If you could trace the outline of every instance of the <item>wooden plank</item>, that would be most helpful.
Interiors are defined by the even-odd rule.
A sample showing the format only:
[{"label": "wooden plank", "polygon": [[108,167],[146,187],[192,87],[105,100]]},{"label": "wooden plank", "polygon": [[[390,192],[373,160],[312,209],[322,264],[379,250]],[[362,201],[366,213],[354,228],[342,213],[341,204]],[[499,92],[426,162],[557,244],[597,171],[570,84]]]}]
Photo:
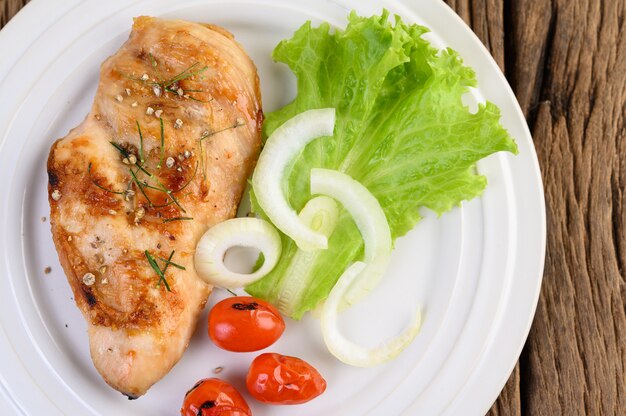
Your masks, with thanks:
[{"label": "wooden plank", "polygon": [[[504,2],[504,52],[505,72],[529,121],[542,167],[548,212],[548,249],[544,284],[536,318],[521,360],[519,375],[514,373],[490,413],[541,415],[575,414],[618,415],[626,414],[626,316],[626,288],[625,279],[626,249],[624,192],[626,180],[626,145],[624,121],[626,112],[626,41],[624,37],[624,1],[570,1],[525,0]],[[488,13],[488,6],[483,1],[449,0],[496,56],[499,38],[497,31],[501,23]],[[522,408],[511,405],[511,396]]]},{"label": "wooden plank", "polygon": [[26,3],[27,4],[29,0],[0,0],[0,29],[23,7]]},{"label": "wooden plank", "polygon": [[625,1],[544,1],[544,8],[529,0],[519,1],[520,10],[526,8],[529,23],[544,21],[548,13],[550,23],[545,39],[534,39],[541,34],[533,24],[517,27],[514,33],[517,50],[515,61],[520,65],[525,63],[524,57],[535,53],[527,49],[542,45],[545,62],[543,73],[538,76],[520,70],[514,84],[526,93],[528,114],[533,123],[534,138],[542,167],[548,213],[548,247],[544,283],[538,311],[528,343],[526,368],[522,369],[522,385],[525,408],[529,414],[552,414],[626,415],[626,288],[624,272],[626,243],[624,191],[626,182],[626,41],[624,19]]}]

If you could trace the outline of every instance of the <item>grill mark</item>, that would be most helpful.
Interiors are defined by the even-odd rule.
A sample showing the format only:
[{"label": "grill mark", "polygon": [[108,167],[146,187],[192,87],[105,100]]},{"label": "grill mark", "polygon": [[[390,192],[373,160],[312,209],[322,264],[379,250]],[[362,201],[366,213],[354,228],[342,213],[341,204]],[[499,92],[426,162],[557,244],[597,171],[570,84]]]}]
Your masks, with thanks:
[{"label": "grill mark", "polygon": [[48,179],[50,186],[57,186],[59,183],[60,182],[58,176],[54,171],[50,170],[47,171],[48,175]]}]

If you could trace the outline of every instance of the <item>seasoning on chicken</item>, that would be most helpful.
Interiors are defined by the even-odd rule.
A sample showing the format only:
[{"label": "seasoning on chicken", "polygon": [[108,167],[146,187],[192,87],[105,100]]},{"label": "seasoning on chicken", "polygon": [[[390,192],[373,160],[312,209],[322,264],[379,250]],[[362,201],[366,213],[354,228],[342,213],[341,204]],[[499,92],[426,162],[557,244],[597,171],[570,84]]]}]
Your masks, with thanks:
[{"label": "seasoning on chicken", "polygon": [[263,117],[258,78],[254,64],[229,33],[217,26],[147,17],[137,17],[127,43],[102,64],[99,85],[91,111],[81,124],[51,146],[48,162],[50,219],[54,242],[78,306],[87,321],[91,355],[96,368],[108,384],[131,398],[139,397],[172,368],[185,351],[211,289],[195,274],[193,256],[197,240],[211,226],[234,216],[260,149],[260,131]]}]

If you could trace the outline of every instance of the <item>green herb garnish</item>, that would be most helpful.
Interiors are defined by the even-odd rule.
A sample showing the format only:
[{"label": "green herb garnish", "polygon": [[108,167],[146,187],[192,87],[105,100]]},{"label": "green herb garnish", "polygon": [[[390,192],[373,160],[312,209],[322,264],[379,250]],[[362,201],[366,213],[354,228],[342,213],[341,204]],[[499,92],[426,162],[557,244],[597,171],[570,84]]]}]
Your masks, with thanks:
[{"label": "green herb garnish", "polygon": [[[145,85],[152,85],[154,86],[158,85],[163,90],[178,95],[178,91],[169,87],[179,82],[199,74],[208,69],[208,66],[192,70],[201,64],[197,61],[173,77],[167,80],[164,79],[158,68],[158,64],[153,55],[149,52],[149,57],[151,65],[159,82],[145,80],[122,73],[122,75],[131,80],[142,83]],[[206,103],[213,101],[213,98],[207,101],[200,100],[188,95],[185,97],[196,101]],[[190,92],[205,92],[202,90],[192,89],[188,90],[183,89],[183,94]]]},{"label": "green herb garnish", "polygon": [[202,141],[215,135],[222,132],[239,127],[243,125],[245,125],[237,122],[231,126],[212,132],[206,132],[201,136],[200,141]]},{"label": "green herb garnish", "polygon": [[202,167],[203,180],[206,181],[206,168],[204,158],[204,150],[202,140],[201,138],[199,141],[198,139],[199,151]]},{"label": "green herb garnish", "polygon": [[196,62],[190,66],[177,75],[172,78],[163,85],[164,89],[175,83],[191,77],[201,73],[208,69],[208,66],[205,66],[195,71],[190,71],[200,63]]},{"label": "green herb garnish", "polygon": [[169,258],[167,259],[160,257],[158,258],[166,264],[164,269],[163,271],[165,274],[165,270],[166,272],[168,266],[170,265],[177,268],[182,270],[186,270],[187,269],[183,266],[179,264],[172,262],[171,260],[175,252],[176,251],[172,251],[170,254]]},{"label": "green herb garnish", "polygon": [[[160,204],[160,205],[153,204],[152,207],[157,208],[161,208],[174,204],[173,200],[164,204]],[[183,198],[191,194],[190,192],[186,193],[181,196]]]},{"label": "green herb garnish", "polygon": [[154,70],[157,75],[158,80],[159,78],[159,84],[163,78],[158,69],[158,68],[156,60],[152,54],[153,53],[149,53],[149,57],[151,61],[151,64]]},{"label": "green herb garnish", "polygon": [[148,196],[143,188],[142,184],[137,177],[135,171],[134,173],[132,169],[129,169],[130,172],[132,177],[133,182],[134,182],[148,202],[151,207],[155,206],[154,205]]},{"label": "green herb garnish", "polygon": [[179,192],[185,189],[195,178],[196,177],[199,163],[197,161],[193,176],[180,188],[173,192]]},{"label": "green herb garnish", "polygon": [[[145,250],[145,255],[150,265],[155,272],[159,276],[159,280],[157,283],[157,288],[163,282],[167,290],[171,292],[171,290],[164,273],[167,269],[167,264],[163,271],[160,269],[156,261],[156,260],[148,250]],[[174,253],[173,250],[170,256],[170,260]]]},{"label": "green herb garnish", "polygon": [[110,141],[110,144],[114,147],[121,153],[124,158],[127,158],[130,154],[130,153],[120,146],[112,141]]},{"label": "green herb garnish", "polygon": [[96,182],[97,181],[93,178],[91,172],[92,164],[91,161],[88,165],[88,174],[92,183],[99,188],[109,193],[122,195],[126,193],[123,191],[115,191],[102,186]]},{"label": "green herb garnish", "polygon": [[157,165],[157,169],[160,169],[163,162],[164,156],[164,128],[163,119],[159,116],[160,125],[161,145],[160,160],[158,164]]},{"label": "green herb garnish", "polygon": [[[146,199],[151,207],[160,207],[170,205],[157,205],[153,204],[147,195],[144,188],[147,188],[159,191],[165,193],[172,202],[177,205],[180,210],[185,213],[187,212],[182,206],[178,200],[173,194],[182,191],[195,177],[198,165],[196,163],[196,170],[191,178],[184,186],[177,190],[173,191],[165,186],[159,179],[159,178],[147,170],[139,160],[135,165],[139,169],[133,173],[133,168],[129,169],[132,179]],[[145,173],[148,177],[156,182],[157,186],[152,185],[147,183],[147,181],[141,181],[137,176],[138,171],[140,170]],[[113,142],[109,142],[126,158],[129,154],[126,150],[119,145]],[[161,118],[161,127],[163,130],[162,120]],[[163,142],[163,135],[162,137],[162,144]],[[163,159],[163,153],[161,157]]]},{"label": "green herb garnish", "polygon": [[177,221],[180,221],[193,220],[193,217],[176,217],[172,218],[164,219],[163,222],[166,223]]},{"label": "green herb garnish", "polygon": [[140,139],[140,161],[142,165],[144,162],[143,140],[143,137],[140,126],[138,121],[136,121],[138,131]]}]

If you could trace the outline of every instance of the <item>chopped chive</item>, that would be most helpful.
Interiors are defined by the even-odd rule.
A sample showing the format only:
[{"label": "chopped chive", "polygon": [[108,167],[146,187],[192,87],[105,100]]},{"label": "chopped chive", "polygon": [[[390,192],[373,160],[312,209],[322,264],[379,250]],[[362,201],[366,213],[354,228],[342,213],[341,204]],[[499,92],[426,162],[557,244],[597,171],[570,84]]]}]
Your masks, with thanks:
[{"label": "chopped chive", "polygon": [[212,98],[208,100],[201,100],[191,96],[186,97],[192,100],[203,103],[208,103],[214,100]]},{"label": "chopped chive", "polygon": [[154,175],[144,168],[142,164],[138,163],[135,164],[135,165],[150,178],[154,178]]},{"label": "chopped chive", "polygon": [[167,191],[165,191],[161,188],[160,187],[156,187],[147,183],[146,181],[143,181],[142,186],[151,189],[156,190],[161,192],[165,192],[167,195]]},{"label": "chopped chive", "polygon": [[[160,284],[162,280],[165,286],[168,291],[172,291],[171,290],[167,281],[165,277],[164,271],[167,269],[167,264],[166,267],[163,271],[161,270],[156,262],[155,258],[150,254],[148,250],[145,250],[145,255],[150,265],[155,272],[159,277],[159,281],[157,283],[157,288]],[[173,255],[173,251],[172,254],[170,255]]]},{"label": "chopped chive", "polygon": [[126,192],[122,191],[114,191],[98,184],[92,176],[91,171],[92,165],[91,161],[88,165],[88,174],[92,183],[99,188],[107,192],[115,194],[123,195]]},{"label": "chopped chive", "polygon": [[[155,208],[161,208],[174,204],[173,200],[164,204],[156,205],[151,205]],[[185,197],[191,194],[190,192],[182,195],[181,197]]]},{"label": "chopped chive", "polygon": [[199,163],[197,161],[193,176],[185,183],[182,187],[175,191],[173,191],[173,193],[177,193],[185,189],[195,178],[196,177]]},{"label": "chopped chive", "polygon": [[175,217],[173,218],[169,218],[162,221],[165,223],[167,223],[177,221],[193,220],[193,217]]},{"label": "chopped chive", "polygon": [[128,152],[123,148],[119,145],[115,143],[112,141],[109,143],[121,153],[123,157],[127,157],[131,154]]},{"label": "chopped chive", "polygon": [[143,137],[140,126],[138,121],[136,120],[137,127],[140,139],[140,161],[142,165],[144,162],[143,142]]},{"label": "chopped chive", "polygon": [[199,152],[202,166],[203,180],[206,181],[206,168],[204,158],[204,151],[203,144],[201,140],[198,141],[199,148]]},{"label": "chopped chive", "polygon": [[[215,99],[212,98],[208,100],[201,100],[197,98],[193,97],[189,95],[184,95],[186,99],[187,98],[197,102],[205,103],[209,103]],[[178,95],[178,91],[166,86],[165,90],[171,93]],[[190,92],[203,92],[203,90],[184,90],[183,88],[183,94],[186,94]]]},{"label": "chopped chive", "polygon": [[[120,146],[114,143],[115,142],[110,142],[122,155],[123,157],[127,157],[131,154],[124,149]],[[135,165],[142,171],[151,178],[155,177],[154,176],[154,175],[145,169],[141,163],[136,163]]]},{"label": "chopped chive", "polygon": [[[186,210],[182,207],[177,199],[173,194],[173,192],[162,184],[158,178],[159,177],[154,177],[159,187],[153,187],[148,185],[148,186],[158,190],[165,193],[172,201],[175,205],[176,204],[183,213],[186,213]],[[181,187],[181,189],[179,191],[183,189]]]},{"label": "chopped chive", "polygon": [[161,85],[157,82],[144,80],[140,78],[134,77],[128,74],[124,73],[118,71],[119,74],[128,79],[133,81],[140,82],[146,85]]},{"label": "chopped chive", "polygon": [[[145,85],[159,85],[164,91],[168,91],[174,93],[178,92],[168,87],[178,82],[189,78],[199,74],[208,69],[208,66],[192,70],[199,65],[199,61],[194,63],[169,80],[165,80],[158,68],[157,62],[153,55],[149,52],[149,56],[151,63],[151,65],[158,79],[158,82],[144,80],[140,78],[133,77],[129,75],[120,72],[120,74],[129,79],[134,81],[143,83]],[[213,100],[205,101],[192,97],[187,97],[195,101],[207,103]],[[187,90],[184,92],[202,92],[202,90]]]},{"label": "chopped chive", "polygon": [[171,261],[172,256],[173,257],[174,252],[173,250],[168,259],[166,259],[161,257],[157,257],[160,258],[158,259],[166,263],[166,265],[164,271],[165,273],[166,268],[170,265],[177,268],[182,270],[186,270],[187,269],[183,266],[178,264]]},{"label": "chopped chive", "polygon": [[[151,207],[163,207],[174,204],[184,213],[187,213],[174,194],[183,190],[193,181],[197,174],[198,166],[197,161],[193,176],[179,189],[174,191],[165,186],[159,179],[159,177],[153,174],[144,167],[145,160],[144,155],[143,136],[140,124],[136,119],[137,128],[140,138],[139,160],[133,164],[138,167],[134,172],[131,166],[129,169],[133,182],[137,186]],[[159,205],[155,205],[147,195],[145,188],[156,190],[165,193],[171,202]],[[165,157],[165,150],[164,123],[162,118],[160,117],[161,146],[159,163],[156,167],[160,169]],[[110,144],[125,158],[133,154],[120,145],[110,140]],[[148,183],[146,180],[141,180],[136,176],[140,170],[151,179],[156,181],[156,186]],[[118,192],[107,189],[99,185],[92,179],[95,185],[108,192],[119,194],[125,194],[125,192]],[[205,170],[204,163],[204,155],[202,155],[203,163],[203,171]],[[191,193],[185,193],[182,197],[189,195]],[[89,167],[89,173],[91,176],[91,171]],[[201,142],[200,146],[203,151]]]},{"label": "chopped chive", "polygon": [[135,171],[134,173],[132,169],[129,169],[130,173],[131,173],[132,179],[148,202],[150,206],[154,206],[152,202],[148,196],[147,195],[141,183],[137,177]]},{"label": "chopped chive", "polygon": [[158,71],[157,63],[152,53],[149,53],[149,57],[151,61],[151,64],[154,70],[157,75],[158,80],[159,78],[159,83],[161,83],[163,78],[161,75],[159,69]]},{"label": "chopped chive", "polygon": [[196,62],[171,79],[166,83],[164,83],[164,87],[166,88],[175,83],[194,76],[203,72],[209,67],[205,66],[195,71],[190,71],[200,63]]},{"label": "chopped chive", "polygon": [[169,256],[167,260],[159,258],[166,263],[163,270],[163,273],[165,276],[165,272],[167,271],[167,269],[171,263],[171,259],[172,259],[175,252],[173,249]]},{"label": "chopped chive", "polygon": [[[200,63],[196,62],[191,65],[169,80],[165,87],[167,87],[172,84],[180,80],[184,79],[185,75],[188,71],[190,71]],[[191,75],[187,75],[186,77],[188,77]]]},{"label": "chopped chive", "polygon": [[163,162],[164,156],[164,127],[163,120],[160,116],[159,118],[160,122],[161,146],[161,151],[160,160],[157,166],[157,169],[160,169]]},{"label": "chopped chive", "polygon": [[170,193],[172,192],[166,191],[167,195],[169,196],[173,203],[177,205],[180,210],[184,213],[188,212],[180,205],[180,204],[176,197],[173,197],[175,196]]},{"label": "chopped chive", "polygon": [[227,127],[217,131],[211,132],[207,134],[204,134],[200,139],[200,141],[213,136],[224,131],[236,128],[240,126],[239,124],[235,123],[234,125]]},{"label": "chopped chive", "polygon": [[238,296],[236,293],[229,289],[227,287],[226,290],[228,292],[233,296]]}]

